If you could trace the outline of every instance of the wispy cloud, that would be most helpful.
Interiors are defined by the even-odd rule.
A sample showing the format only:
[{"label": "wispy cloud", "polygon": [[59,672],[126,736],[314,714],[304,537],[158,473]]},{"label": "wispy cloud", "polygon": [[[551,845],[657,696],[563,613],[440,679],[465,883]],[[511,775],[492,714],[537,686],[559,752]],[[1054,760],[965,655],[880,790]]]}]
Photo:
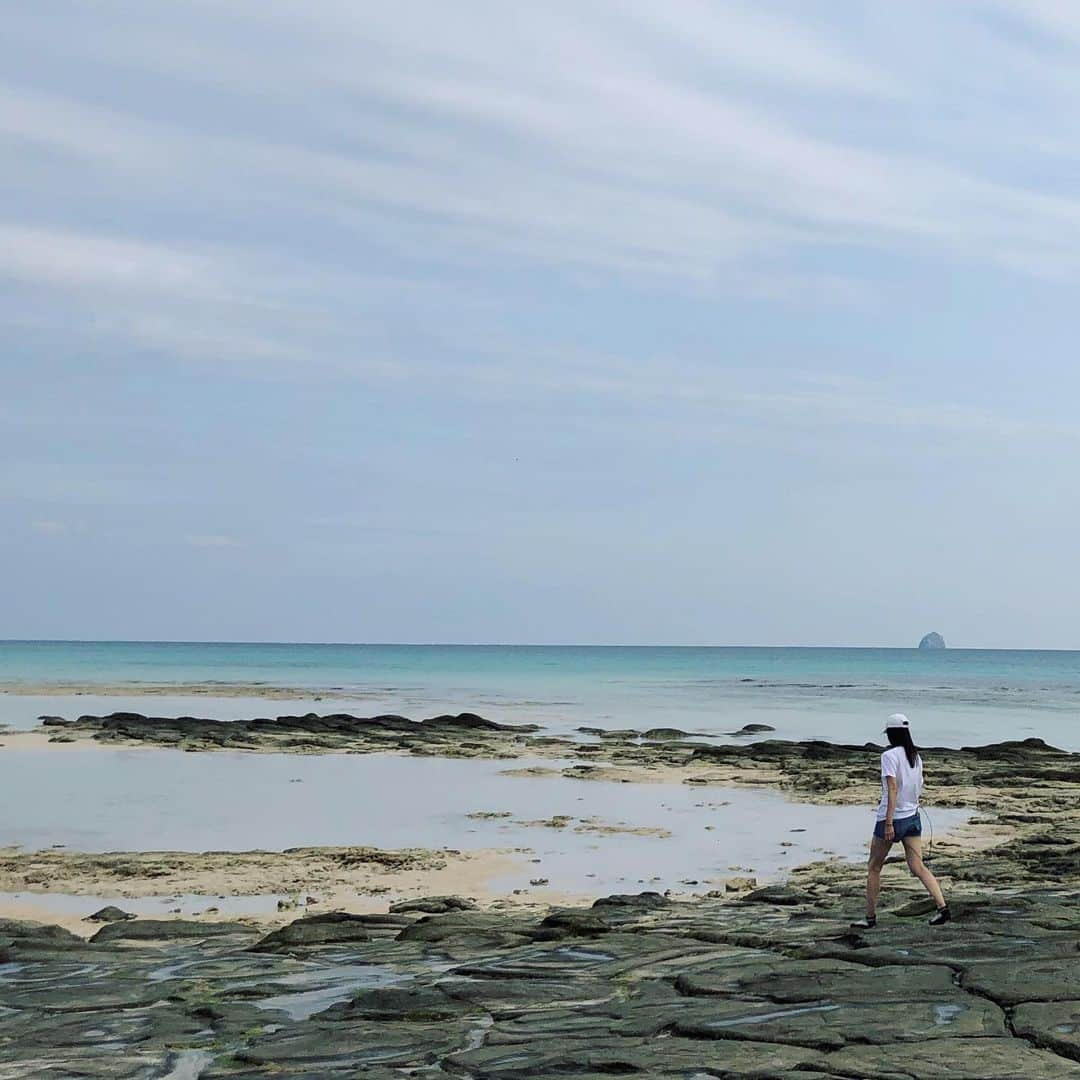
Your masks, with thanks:
[{"label": "wispy cloud", "polygon": [[[342,227],[351,242],[438,264],[479,257],[694,279],[738,293],[750,272],[771,260],[782,277],[786,264],[826,245],[961,260],[988,260],[1023,274],[1074,275],[1079,268],[1080,206],[996,165],[985,156],[994,130],[961,130],[947,157],[917,150],[905,135],[906,111],[922,89],[896,66],[883,40],[828,40],[811,16],[784,19],[748,6],[683,0],[658,15],[650,5],[592,3],[518,11],[420,4],[404,13],[327,4],[315,18],[307,5],[280,4],[272,17],[247,2],[227,5],[221,42],[204,57],[182,46],[201,31],[198,17],[159,29],[137,19],[122,32],[103,38],[100,19],[89,28],[103,50],[97,61],[128,71],[140,56],[164,54],[166,77],[143,76],[158,93],[88,104],[65,94],[9,85],[0,104],[0,124],[12,138],[75,155],[93,172],[101,195],[188,206],[211,217],[259,212],[260,229],[301,259],[312,253],[283,232],[277,210]],[[224,107],[211,123],[199,122],[159,91],[178,79],[213,88]],[[834,95],[830,109],[850,116],[863,100],[874,126],[823,124],[804,109],[805,95]],[[286,85],[305,122],[285,127],[275,122]],[[261,53],[239,52],[240,34],[258,22]],[[1020,11],[1045,20],[1049,9],[1025,3]],[[900,136],[892,148],[879,134],[890,128]]]},{"label": "wispy cloud", "polygon": [[239,546],[239,542],[232,536],[221,534],[196,534],[186,536],[185,541],[189,546],[200,548],[231,548]]},{"label": "wispy cloud", "polygon": [[120,289],[126,294],[150,292],[204,297],[219,295],[222,283],[211,259],[189,254],[170,246],[53,228],[34,228],[0,221],[0,276],[28,283],[102,291]]}]

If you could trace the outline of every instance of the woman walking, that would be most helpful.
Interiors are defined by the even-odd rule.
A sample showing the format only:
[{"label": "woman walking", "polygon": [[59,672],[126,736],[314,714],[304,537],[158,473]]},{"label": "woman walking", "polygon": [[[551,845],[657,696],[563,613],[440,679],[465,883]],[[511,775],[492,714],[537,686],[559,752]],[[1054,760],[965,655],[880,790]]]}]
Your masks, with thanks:
[{"label": "woman walking", "polygon": [[892,845],[898,840],[903,844],[908,867],[913,875],[919,879],[935,903],[938,912],[929,920],[931,925],[937,926],[949,922],[952,917],[937,880],[923,862],[919,805],[923,784],[923,769],[921,757],[912,740],[909,721],[902,713],[889,716],[885,730],[890,746],[881,756],[881,777],[882,791],[870,852],[866,893],[866,919],[851,925],[859,929],[870,929],[876,925],[876,910],[881,884],[881,871]]}]

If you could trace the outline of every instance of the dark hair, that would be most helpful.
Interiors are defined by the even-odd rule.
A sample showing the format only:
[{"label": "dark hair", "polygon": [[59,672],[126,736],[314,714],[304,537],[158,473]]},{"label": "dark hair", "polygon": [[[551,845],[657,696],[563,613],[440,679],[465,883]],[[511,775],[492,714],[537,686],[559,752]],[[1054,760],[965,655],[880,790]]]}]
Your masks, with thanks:
[{"label": "dark hair", "polygon": [[909,728],[888,728],[886,732],[890,747],[903,747],[910,767],[914,768],[919,758],[919,753],[913,742]]}]

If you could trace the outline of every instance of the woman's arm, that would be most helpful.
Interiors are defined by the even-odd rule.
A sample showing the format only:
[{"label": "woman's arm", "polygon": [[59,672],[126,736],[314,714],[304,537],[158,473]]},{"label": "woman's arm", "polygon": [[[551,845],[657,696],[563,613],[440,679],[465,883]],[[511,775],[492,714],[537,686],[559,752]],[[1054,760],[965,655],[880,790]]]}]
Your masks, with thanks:
[{"label": "woman's arm", "polygon": [[897,800],[898,790],[896,777],[890,775],[885,777],[887,787],[888,797],[884,831],[886,839],[891,841],[894,837],[893,817]]}]

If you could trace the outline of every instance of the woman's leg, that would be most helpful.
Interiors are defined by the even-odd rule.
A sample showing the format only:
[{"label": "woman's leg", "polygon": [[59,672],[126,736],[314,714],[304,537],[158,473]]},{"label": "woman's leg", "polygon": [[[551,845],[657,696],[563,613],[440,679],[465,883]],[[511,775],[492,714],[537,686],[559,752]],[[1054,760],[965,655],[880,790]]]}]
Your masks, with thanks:
[{"label": "woman's leg", "polygon": [[946,904],[939,883],[930,870],[926,867],[922,857],[921,836],[910,836],[901,840],[904,846],[908,868],[912,874],[919,879],[930,895],[939,909],[945,908]]},{"label": "woman's leg", "polygon": [[877,903],[880,893],[880,886],[881,872],[892,844],[888,841],[874,837],[872,839],[869,859],[866,892],[866,912],[869,919],[875,917]]}]

